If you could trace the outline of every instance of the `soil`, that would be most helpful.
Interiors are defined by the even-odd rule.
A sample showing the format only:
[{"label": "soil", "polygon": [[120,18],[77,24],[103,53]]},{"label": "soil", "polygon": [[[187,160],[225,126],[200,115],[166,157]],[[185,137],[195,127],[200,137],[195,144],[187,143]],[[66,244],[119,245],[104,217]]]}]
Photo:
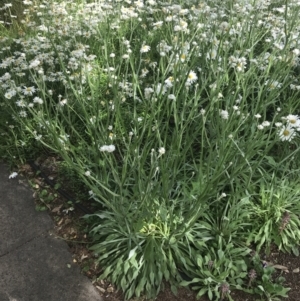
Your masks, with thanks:
[{"label": "soil", "polygon": [[[19,173],[22,173],[26,177],[33,188],[36,205],[36,210],[47,210],[56,225],[51,234],[57,238],[65,240],[68,244],[72,253],[73,261],[79,265],[83,274],[89,277],[104,301],[123,301],[124,297],[121,292],[116,290],[114,286],[108,281],[97,279],[101,272],[101,268],[96,265],[93,254],[88,248],[90,242],[86,232],[87,226],[82,218],[84,214],[80,211],[75,209],[73,205],[61,196],[57,191],[47,184],[41,176],[35,172],[29,164],[19,166]],[[276,276],[283,275],[286,280],[284,286],[292,289],[288,293],[288,297],[281,300],[292,301],[298,301],[300,288],[300,258],[293,255],[280,252],[273,248],[269,257],[265,258],[268,263],[273,265],[276,269]],[[160,292],[155,300],[160,301],[197,301],[195,292],[185,288],[179,289],[176,297],[166,283],[164,291]],[[38,158],[35,162],[46,175],[52,180],[58,179],[58,167],[59,158],[51,156]],[[231,297],[236,301],[245,301],[268,300],[247,294],[241,291],[231,291]],[[72,187],[73,185],[67,182],[63,184],[64,190]],[[130,301],[146,301],[145,297],[131,299]],[[80,201],[83,206],[90,207],[89,202],[85,201]],[[68,191],[72,198],[76,199],[79,196]],[[209,301],[208,297],[201,297],[200,301]]]}]

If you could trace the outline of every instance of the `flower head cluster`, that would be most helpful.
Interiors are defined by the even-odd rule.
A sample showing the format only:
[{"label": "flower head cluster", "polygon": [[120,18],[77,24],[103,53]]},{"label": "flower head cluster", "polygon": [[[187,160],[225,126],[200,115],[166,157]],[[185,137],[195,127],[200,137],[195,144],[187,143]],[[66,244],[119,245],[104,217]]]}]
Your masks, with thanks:
[{"label": "flower head cluster", "polygon": [[233,68],[238,72],[244,72],[245,69],[247,64],[247,61],[245,57],[240,57],[230,56],[229,59],[229,66]]},{"label": "flower head cluster", "polygon": [[282,217],[281,222],[279,229],[280,233],[286,228],[290,221],[290,213],[286,211],[286,213],[285,211]]},{"label": "flower head cluster", "polygon": [[[266,120],[264,121],[256,127],[260,130],[263,130],[264,128],[269,127],[271,123],[268,121]],[[255,117],[258,118],[257,116]],[[260,114],[256,114],[258,115]]]},{"label": "flower head cluster", "polygon": [[220,110],[219,113],[222,119],[226,120],[229,119],[229,114],[227,110]]},{"label": "flower head cluster", "polygon": [[281,118],[286,121],[286,123],[279,126],[278,134],[281,141],[291,141],[296,135],[298,130],[299,132],[300,130],[300,120],[298,115],[294,115],[290,114],[288,116]]}]

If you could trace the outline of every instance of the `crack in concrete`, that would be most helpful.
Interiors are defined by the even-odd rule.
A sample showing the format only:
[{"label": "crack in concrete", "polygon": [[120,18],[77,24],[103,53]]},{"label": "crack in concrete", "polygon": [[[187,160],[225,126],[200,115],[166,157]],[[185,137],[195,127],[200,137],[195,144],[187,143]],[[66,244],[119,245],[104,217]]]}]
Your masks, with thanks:
[{"label": "crack in concrete", "polygon": [[45,230],[45,233],[42,232],[42,233],[38,235],[31,238],[20,245],[13,248],[14,249],[9,250],[6,252],[2,254],[0,254],[0,259],[11,253],[13,253],[13,252],[18,250],[27,244],[38,238],[43,237],[45,237],[50,234],[49,233],[50,230]]}]

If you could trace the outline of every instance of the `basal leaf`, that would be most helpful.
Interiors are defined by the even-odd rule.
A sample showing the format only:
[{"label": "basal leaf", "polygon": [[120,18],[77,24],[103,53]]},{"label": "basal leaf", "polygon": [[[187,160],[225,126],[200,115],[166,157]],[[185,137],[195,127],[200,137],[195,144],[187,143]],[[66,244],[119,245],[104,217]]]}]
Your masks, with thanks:
[{"label": "basal leaf", "polygon": [[207,293],[207,290],[209,290],[205,287],[201,289],[197,294],[197,298],[202,296]]},{"label": "basal leaf", "polygon": [[128,270],[130,267],[130,265],[128,261],[127,260],[124,264],[124,274],[126,275],[128,271]]},{"label": "basal leaf", "polygon": [[154,285],[154,280],[155,276],[153,272],[151,271],[149,275],[149,277],[152,285],[153,283]]}]

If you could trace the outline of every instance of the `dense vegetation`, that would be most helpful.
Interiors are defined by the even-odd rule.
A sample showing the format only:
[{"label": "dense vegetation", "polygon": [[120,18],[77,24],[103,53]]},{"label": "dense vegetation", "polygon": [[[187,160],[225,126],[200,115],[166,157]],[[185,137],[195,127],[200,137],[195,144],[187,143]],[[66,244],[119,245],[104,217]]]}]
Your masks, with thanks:
[{"label": "dense vegetation", "polygon": [[25,162],[46,151],[59,155],[64,165],[88,188],[90,202],[97,204],[95,213],[85,217],[90,223],[90,234],[94,241],[93,248],[104,271],[101,277],[108,278],[125,292],[126,298],[143,294],[153,298],[161,290],[164,280],[170,283],[173,291],[180,286],[190,286],[200,295],[207,294],[212,301],[230,297],[230,290],[238,289],[275,299],[289,291],[271,277],[272,268],[261,266],[259,250],[268,251],[273,243],[281,250],[298,255],[300,237],[299,134],[300,128],[299,103],[300,5],[298,1],[237,0],[185,1],[125,0],[105,1],[25,1],[23,15],[12,16],[14,6],[6,3],[1,10],[3,22],[0,26],[0,85],[0,156],[13,162]]}]

